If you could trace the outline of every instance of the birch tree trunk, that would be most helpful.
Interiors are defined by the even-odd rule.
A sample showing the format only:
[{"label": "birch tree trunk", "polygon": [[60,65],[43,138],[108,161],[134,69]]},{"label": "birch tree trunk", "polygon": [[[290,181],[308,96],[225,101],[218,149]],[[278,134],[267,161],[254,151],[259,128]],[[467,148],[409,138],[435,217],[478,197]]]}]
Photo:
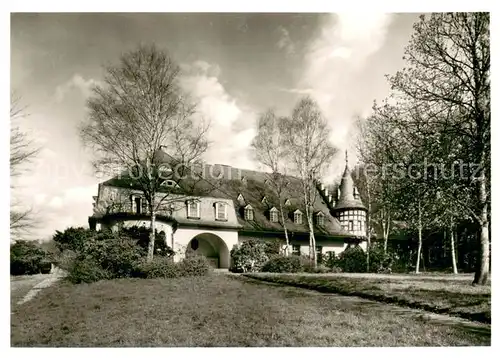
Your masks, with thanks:
[{"label": "birch tree trunk", "polygon": [[415,273],[419,274],[420,270],[420,263],[422,248],[422,224],[421,211],[420,200],[418,203],[418,247],[417,254],[416,269]]},{"label": "birch tree trunk", "polygon": [[384,254],[387,254],[388,238],[390,227],[390,215],[388,212],[387,214],[384,208],[383,213],[382,224],[384,243]]},{"label": "birch tree trunk", "polygon": [[367,176],[366,175],[366,180],[368,208],[367,212],[366,223],[366,228],[367,242],[366,259],[367,273],[371,272],[370,271],[370,252],[371,240],[370,236],[371,218],[371,202],[370,187]]},{"label": "birch tree trunk", "polygon": [[455,241],[454,237],[453,224],[451,224],[450,229],[450,246],[452,262],[453,273],[456,274],[458,274],[457,266],[456,261],[455,249],[455,245],[454,241]]},{"label": "birch tree trunk", "polygon": [[308,222],[310,237],[310,259],[311,259],[313,263],[313,267],[316,268],[317,266],[316,247],[315,242],[314,227],[311,213],[311,209],[306,209],[306,213]]},{"label": "birch tree trunk", "polygon": [[152,261],[154,254],[155,237],[156,221],[156,211],[154,205],[154,199],[151,199],[150,212],[150,231],[151,229],[148,246],[147,261]]},{"label": "birch tree trunk", "polygon": [[478,257],[476,264],[476,270],[473,284],[485,285],[487,283],[489,274],[489,245],[488,210],[486,187],[486,180],[484,166],[484,158],[481,164],[481,171],[478,179],[479,183],[479,202],[481,206],[480,223],[479,248]]},{"label": "birch tree trunk", "polygon": [[283,210],[283,206],[280,199],[280,204],[279,204],[281,216],[281,219],[283,224],[285,237],[286,243],[285,256],[289,256],[289,242],[288,231],[286,226],[284,213]]}]

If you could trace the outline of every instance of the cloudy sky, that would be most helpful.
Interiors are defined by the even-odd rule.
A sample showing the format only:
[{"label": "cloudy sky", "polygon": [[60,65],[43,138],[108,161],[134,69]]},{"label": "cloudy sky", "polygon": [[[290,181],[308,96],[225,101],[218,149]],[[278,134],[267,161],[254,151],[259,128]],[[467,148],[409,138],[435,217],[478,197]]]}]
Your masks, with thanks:
[{"label": "cloudy sky", "polygon": [[[11,88],[20,94],[29,114],[20,125],[44,148],[28,174],[17,183],[20,189],[14,194],[35,208],[41,223],[35,238],[48,238],[55,230],[74,225],[87,226],[87,220],[92,211],[92,195],[96,195],[98,181],[89,164],[91,154],[82,146],[77,134],[77,125],[86,118],[85,100],[92,85],[99,82],[103,75],[103,65],[117,62],[121,53],[134,48],[140,43],[153,43],[168,50],[183,69],[182,86],[199,99],[199,110],[211,120],[210,140],[217,141],[204,158],[208,162],[225,164],[246,168],[257,168],[248,149],[255,132],[255,121],[259,113],[272,106],[281,114],[289,114],[300,95],[310,94],[318,101],[330,125],[332,142],[342,151],[348,149],[354,156],[352,124],[355,116],[368,114],[374,99],[381,100],[388,94],[388,85],[383,75],[393,73],[402,67],[403,50],[410,36],[417,14],[180,14],[15,14],[11,16]],[[342,168],[343,154],[331,164],[328,177],[335,177]]]}]

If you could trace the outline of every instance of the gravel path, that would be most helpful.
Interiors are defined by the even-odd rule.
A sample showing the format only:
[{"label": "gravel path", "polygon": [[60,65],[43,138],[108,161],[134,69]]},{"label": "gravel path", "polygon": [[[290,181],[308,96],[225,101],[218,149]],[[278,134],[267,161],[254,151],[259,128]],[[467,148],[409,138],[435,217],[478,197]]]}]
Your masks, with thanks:
[{"label": "gravel path", "polygon": [[65,276],[63,271],[56,269],[52,273],[18,277],[11,277],[11,304],[13,299],[19,305],[23,304],[34,298],[39,292],[45,288],[52,286],[56,282]]}]

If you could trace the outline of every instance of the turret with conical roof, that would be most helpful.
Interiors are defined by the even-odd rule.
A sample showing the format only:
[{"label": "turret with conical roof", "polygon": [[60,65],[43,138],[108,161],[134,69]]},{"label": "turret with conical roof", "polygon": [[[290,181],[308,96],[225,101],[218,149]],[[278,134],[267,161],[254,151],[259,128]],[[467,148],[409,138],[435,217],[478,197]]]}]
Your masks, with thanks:
[{"label": "turret with conical roof", "polygon": [[348,164],[348,156],[346,150],[346,164],[345,168],[338,191],[338,196],[334,207],[332,210],[333,215],[339,220],[343,229],[351,233],[361,237],[366,237],[366,214],[367,210],[361,199],[358,191],[354,184]]}]

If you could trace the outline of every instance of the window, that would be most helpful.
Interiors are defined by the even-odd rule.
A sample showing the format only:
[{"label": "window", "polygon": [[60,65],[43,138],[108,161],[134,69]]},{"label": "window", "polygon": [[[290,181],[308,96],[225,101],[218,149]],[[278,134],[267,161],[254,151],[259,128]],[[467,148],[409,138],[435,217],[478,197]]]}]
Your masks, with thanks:
[{"label": "window", "polygon": [[353,220],[349,220],[348,225],[348,229],[349,231],[353,231],[354,229],[354,222]]},{"label": "window", "polygon": [[172,180],[166,180],[162,182],[162,186],[172,188],[177,186],[176,182]]},{"label": "window", "polygon": [[292,255],[299,256],[301,255],[300,245],[292,245]]},{"label": "window", "polygon": [[141,214],[142,210],[142,198],[138,197],[133,197],[133,203],[134,207],[133,211],[137,214]]},{"label": "window", "polygon": [[275,223],[279,221],[278,216],[278,211],[277,209],[273,207],[270,211],[270,221]]},{"label": "window", "polygon": [[320,212],[319,212],[316,217],[318,227],[319,226],[324,226],[324,214]]},{"label": "window", "polygon": [[215,202],[215,218],[216,220],[223,221],[227,220],[227,206],[226,204],[221,202],[217,202],[216,204]]},{"label": "window", "polygon": [[187,203],[187,214],[188,218],[200,218],[200,204],[198,201],[192,200]]},{"label": "window", "polygon": [[254,220],[254,211],[252,207],[250,206],[246,206],[244,210],[244,216],[245,220],[250,221]]},{"label": "window", "polygon": [[295,213],[294,211],[294,223],[300,225],[302,224],[302,213],[300,211],[296,211]]}]

